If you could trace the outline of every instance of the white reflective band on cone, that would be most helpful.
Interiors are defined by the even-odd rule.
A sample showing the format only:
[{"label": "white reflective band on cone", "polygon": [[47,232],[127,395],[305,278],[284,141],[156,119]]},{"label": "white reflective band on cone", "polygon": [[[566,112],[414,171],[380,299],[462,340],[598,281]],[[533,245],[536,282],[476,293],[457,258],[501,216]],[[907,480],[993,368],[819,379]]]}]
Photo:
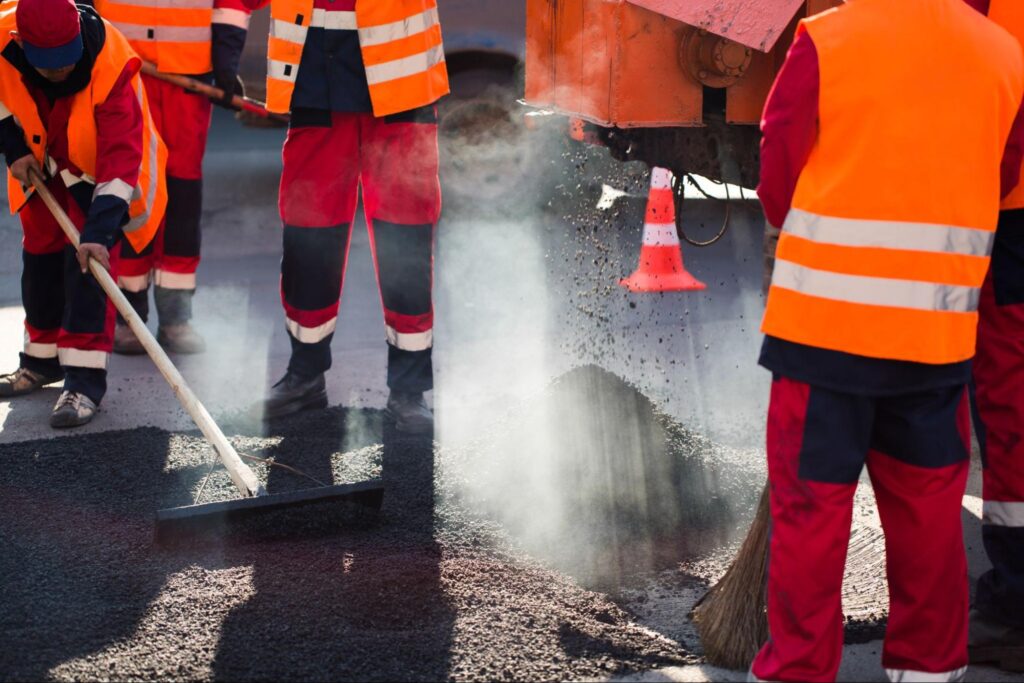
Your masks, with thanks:
[{"label": "white reflective band on cone", "polygon": [[651,180],[651,189],[671,189],[672,185],[672,173],[667,169],[659,167],[655,167],[652,171]]},{"label": "white reflective band on cone", "polygon": [[911,670],[895,669],[884,669],[889,680],[894,683],[925,683],[954,682],[963,681],[968,667],[962,667],[953,671],[936,673]]},{"label": "white reflective band on cone", "polygon": [[434,66],[445,61],[443,47],[439,45],[431,48],[425,52],[419,53],[403,58],[366,67],[367,82],[370,86],[426,72]]},{"label": "white reflective band on cone", "polygon": [[58,348],[58,355],[61,366],[65,366],[98,369],[106,369],[109,357],[109,354],[105,352],[92,350],[83,350],[68,348]]},{"label": "white reflective band on cone", "polygon": [[678,233],[675,224],[650,224],[648,223],[644,225],[643,236],[643,246],[663,246],[667,247],[679,245]]},{"label": "white reflective band on cone", "polygon": [[916,281],[845,274],[813,269],[777,257],[772,282],[773,286],[798,292],[810,296],[850,303],[933,311],[969,313],[977,310],[980,290],[976,288]]},{"label": "white reflective band on cone", "polygon": [[118,284],[120,289],[135,293],[147,291],[149,283],[149,274],[145,274],[134,276],[118,276]]},{"label": "white reflective band on cone", "polygon": [[26,330],[24,337],[24,353],[35,358],[46,359],[58,357],[57,343],[40,343],[32,342]]},{"label": "white reflective band on cone", "polygon": [[286,319],[286,326],[291,336],[301,343],[318,343],[334,332],[336,328],[337,321],[337,317],[335,317],[317,327],[305,327],[290,319]]},{"label": "white reflective band on cone", "polygon": [[250,14],[241,10],[226,8],[217,8],[213,10],[212,19],[212,23],[228,25],[247,30],[250,22]]},{"label": "white reflective band on cone", "polygon": [[386,326],[386,336],[388,343],[397,348],[407,351],[422,351],[432,347],[432,330],[416,333],[400,333],[391,326]]},{"label": "white reflective band on cone", "polygon": [[178,273],[156,269],[154,272],[154,284],[167,289],[188,290],[192,290],[196,288],[196,274]]},{"label": "white reflective band on cone", "polygon": [[1007,527],[1024,527],[1024,502],[983,501],[983,509],[982,522],[989,525]]},{"label": "white reflective band on cone", "polygon": [[819,243],[855,247],[870,247],[985,257],[990,254],[995,235],[993,231],[944,225],[890,221],[837,218],[818,215],[798,209],[791,209],[785,221],[785,231],[790,234]]},{"label": "white reflective band on cone", "polygon": [[329,30],[357,30],[355,11],[330,11],[323,9],[314,9],[311,21],[310,28],[323,28]]}]

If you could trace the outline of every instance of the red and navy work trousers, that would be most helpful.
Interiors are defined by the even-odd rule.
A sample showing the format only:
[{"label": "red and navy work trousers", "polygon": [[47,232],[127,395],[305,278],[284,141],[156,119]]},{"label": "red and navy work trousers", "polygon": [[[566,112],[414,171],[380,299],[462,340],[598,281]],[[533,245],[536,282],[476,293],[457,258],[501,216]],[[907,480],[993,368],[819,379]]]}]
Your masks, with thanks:
[{"label": "red and navy work trousers", "polygon": [[903,395],[878,397],[844,394],[778,376],[773,381],[768,419],[767,444],[770,491],[771,529],[767,595],[769,639],[752,664],[752,674],[762,681],[834,681],[839,667],[844,637],[841,592],[857,482],[865,463],[870,475],[885,536],[890,609],[882,660],[892,680],[912,671],[938,675],[931,680],[954,680],[967,664],[968,579],[960,513],[969,469],[969,406],[966,387],[943,388]]},{"label": "red and navy work trousers", "polygon": [[981,577],[977,585],[976,607],[988,617],[1024,629],[1024,210],[1002,211],[993,253],[992,266],[980,299],[977,355],[974,362],[975,424],[983,462],[983,541],[993,568]]},{"label": "red and navy work trousers", "polygon": [[360,187],[383,309],[388,353],[388,387],[399,391],[420,392],[433,388],[431,352],[433,323],[432,288],[433,237],[440,210],[436,113],[432,107],[380,119],[368,113],[345,113],[298,109],[292,112],[291,125],[283,150],[284,164],[280,193],[280,210],[284,226],[281,291],[292,348],[289,370],[305,377],[323,373],[331,366],[330,345],[336,325],[349,247]]},{"label": "red and navy work trousers", "polygon": [[[106,391],[106,370],[112,345],[115,310],[93,275],[81,273],[75,252],[58,224],[41,199],[34,194],[20,213],[23,230],[22,302],[26,313],[24,350],[21,356],[22,366],[50,377],[65,373],[65,390],[81,392],[99,404]],[[48,182],[48,186],[80,231],[84,223],[84,212],[59,179]],[[117,273],[121,245],[117,245],[110,251],[112,272]]]},{"label": "red and navy work trousers", "polygon": [[[191,296],[196,287],[196,272],[200,261],[202,197],[202,165],[211,117],[211,102],[204,96],[188,92],[181,87],[143,74],[143,80],[154,123],[168,150],[166,174],[168,198],[165,219],[153,241],[139,254],[126,244],[123,255],[119,285],[144,320],[148,315],[148,290],[151,272],[156,289],[155,295],[162,324],[180,324],[191,318]],[[185,293],[181,296],[166,296],[167,293]]]}]

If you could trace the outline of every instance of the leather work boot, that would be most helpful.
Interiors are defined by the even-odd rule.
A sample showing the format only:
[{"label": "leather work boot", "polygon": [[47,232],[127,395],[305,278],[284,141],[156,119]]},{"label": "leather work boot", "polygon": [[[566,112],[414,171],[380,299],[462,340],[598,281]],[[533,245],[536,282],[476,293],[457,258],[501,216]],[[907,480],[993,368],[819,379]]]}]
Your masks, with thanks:
[{"label": "leather work boot", "polygon": [[326,408],[328,404],[324,374],[320,374],[310,378],[288,371],[283,378],[272,387],[269,395],[262,404],[262,419],[270,420],[279,418],[305,410]]},{"label": "leather work boot", "polygon": [[157,340],[168,352],[182,354],[197,354],[206,351],[206,345],[203,338],[188,322],[180,324],[172,325],[161,325],[158,329]]},{"label": "leather work boot", "polygon": [[58,382],[63,381],[63,374],[47,376],[34,372],[23,367],[19,367],[15,372],[0,375],[0,398],[8,398],[28,394],[44,386]]},{"label": "leather work boot", "polygon": [[420,435],[432,433],[434,426],[434,418],[432,410],[428,407],[421,392],[406,392],[391,390],[389,397],[386,410],[389,417],[394,420],[398,431],[408,434]]},{"label": "leather work boot", "polygon": [[113,352],[122,355],[140,355],[145,353],[145,349],[135,334],[127,324],[118,322],[115,327],[113,345]]},{"label": "leather work boot", "polygon": [[1006,671],[1015,672],[1024,672],[1024,629],[1015,628],[984,617],[977,609],[971,609],[969,617],[969,640],[968,644],[969,660],[971,664],[995,666]]},{"label": "leather work boot", "polygon": [[51,413],[50,422],[51,427],[61,429],[81,426],[89,423],[98,411],[97,405],[89,398],[83,394],[73,391],[63,391]]}]

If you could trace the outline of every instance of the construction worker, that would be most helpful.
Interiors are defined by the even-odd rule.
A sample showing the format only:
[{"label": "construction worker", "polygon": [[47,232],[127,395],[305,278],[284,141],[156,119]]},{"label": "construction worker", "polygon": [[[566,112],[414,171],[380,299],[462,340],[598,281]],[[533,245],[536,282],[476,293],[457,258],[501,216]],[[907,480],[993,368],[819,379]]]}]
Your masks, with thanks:
[{"label": "construction worker", "polygon": [[[1000,199],[1017,182],[1023,134],[1024,55],[1013,37],[959,0],[850,0],[844,6],[803,20],[764,111],[760,196],[769,224],[782,227],[763,325],[766,336],[759,362],[773,373],[767,440],[772,525],[767,590],[769,638],[751,665],[752,680],[830,681],[836,678],[843,646],[841,589],[857,482],[866,463],[885,532],[890,609],[882,660],[890,680],[960,680],[967,666],[968,584],[960,512],[967,479],[970,447],[967,389],[975,347],[978,299],[988,267]],[[1001,164],[1013,170],[1001,178]]]},{"label": "construction worker", "polygon": [[[121,247],[143,249],[155,234],[167,203],[163,177],[166,151],[149,118],[148,104],[137,74],[141,63],[122,35],[88,7],[75,5],[69,0],[24,0],[5,2],[0,12],[0,142],[9,167],[8,194],[12,211],[19,211],[23,229],[24,268],[22,278],[22,299],[26,313],[24,350],[18,370],[0,378],[0,399],[22,395],[64,379],[64,388],[50,418],[53,428],[83,426],[93,418],[106,390],[106,368],[112,345],[114,308],[86,266],[91,257],[116,275]],[[26,195],[32,170],[47,173],[49,188],[82,233],[77,254],[38,194]]]},{"label": "construction worker", "polygon": [[[168,210],[157,239],[140,253],[128,248],[123,252],[119,282],[123,292],[144,321],[149,313],[148,294],[151,272],[158,323],[158,340],[168,351],[186,354],[204,351],[205,342],[191,325],[192,301],[196,288],[196,273],[200,260],[202,197],[202,164],[211,117],[211,100],[148,74],[142,76],[158,131],[168,148],[167,176]],[[188,75],[208,81],[211,71],[215,85],[226,93],[222,104],[229,106],[231,96],[236,93],[238,64],[246,36],[250,14],[240,0],[176,0],[161,3],[142,0],[95,0],[97,11],[123,33],[139,56],[163,72]],[[114,352],[131,355],[145,353],[141,344],[124,321],[119,318],[115,333]]]},{"label": "construction worker", "polygon": [[[326,406],[325,373],[331,366],[330,344],[335,330],[350,239],[360,187],[384,311],[388,359],[389,413],[402,431],[422,433],[432,430],[433,416],[422,395],[432,388],[432,272],[433,234],[440,210],[436,113],[435,102],[449,90],[435,0],[271,0],[271,33],[268,49],[268,110],[292,114],[283,152],[284,165],[280,191],[280,211],[284,226],[281,289],[292,353],[286,374],[272,389],[262,408],[265,419],[278,418],[306,408]],[[244,0],[251,10],[265,4],[268,0]]]},{"label": "construction worker", "polygon": [[[983,464],[983,541],[993,568],[980,577],[970,618],[969,650],[971,662],[995,664],[1011,670],[1024,671],[1024,487],[1024,184],[1019,184],[1002,202],[990,272],[982,289],[979,307],[978,347],[974,365],[974,418]],[[975,8],[1011,32],[1020,42],[1024,42],[1024,4],[1016,0],[967,0]]]}]

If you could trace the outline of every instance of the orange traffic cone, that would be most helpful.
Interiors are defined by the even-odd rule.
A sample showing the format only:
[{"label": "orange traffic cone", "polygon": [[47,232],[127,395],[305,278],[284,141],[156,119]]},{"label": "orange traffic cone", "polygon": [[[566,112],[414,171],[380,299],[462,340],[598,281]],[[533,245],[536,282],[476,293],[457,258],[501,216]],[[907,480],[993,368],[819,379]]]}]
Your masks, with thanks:
[{"label": "orange traffic cone", "polygon": [[707,286],[695,278],[685,269],[676,227],[675,208],[671,179],[671,172],[666,169],[655,167],[652,171],[651,186],[647,206],[642,245],[638,268],[632,275],[620,281],[620,285],[636,292],[704,290]]}]

